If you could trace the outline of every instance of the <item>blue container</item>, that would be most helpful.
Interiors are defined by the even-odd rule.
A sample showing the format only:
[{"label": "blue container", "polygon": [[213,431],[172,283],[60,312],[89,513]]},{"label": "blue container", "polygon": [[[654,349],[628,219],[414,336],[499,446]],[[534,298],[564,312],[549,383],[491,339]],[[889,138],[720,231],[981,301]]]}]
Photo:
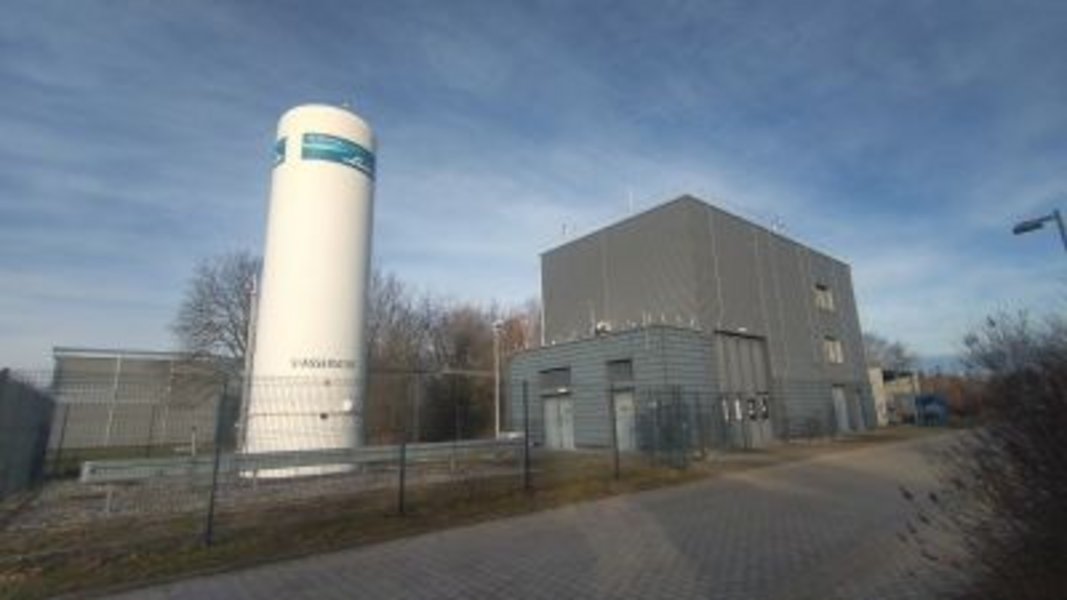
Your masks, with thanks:
[{"label": "blue container", "polygon": [[915,406],[916,424],[923,426],[943,426],[947,425],[949,409],[947,400],[942,396],[935,394],[924,394],[916,397],[915,402]]}]

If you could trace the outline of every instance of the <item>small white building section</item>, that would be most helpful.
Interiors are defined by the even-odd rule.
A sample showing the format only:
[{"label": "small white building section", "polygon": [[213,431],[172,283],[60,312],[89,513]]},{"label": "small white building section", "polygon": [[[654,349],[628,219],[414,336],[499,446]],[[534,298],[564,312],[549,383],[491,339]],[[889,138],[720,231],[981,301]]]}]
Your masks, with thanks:
[{"label": "small white building section", "polygon": [[882,368],[877,367],[868,367],[868,374],[872,392],[878,427],[886,427],[889,423],[889,405],[888,396],[885,388]]},{"label": "small white building section", "polygon": [[[289,110],[280,119],[275,150],[265,249],[252,358],[253,381],[249,391],[243,451],[247,453],[302,451],[355,447],[361,445],[361,413],[365,390],[365,303],[370,264],[376,141],[370,127],[358,116],[343,108],[324,105],[304,105]],[[326,465],[262,471],[257,476],[280,477],[337,472],[346,466]]]}]

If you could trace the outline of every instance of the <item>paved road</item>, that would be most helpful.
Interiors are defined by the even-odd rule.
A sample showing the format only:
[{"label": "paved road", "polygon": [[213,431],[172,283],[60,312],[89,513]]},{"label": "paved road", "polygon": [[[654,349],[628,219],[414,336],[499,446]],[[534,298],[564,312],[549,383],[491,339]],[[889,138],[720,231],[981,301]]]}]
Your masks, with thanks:
[{"label": "paved road", "polygon": [[929,439],[857,450],[672,488],[621,497],[361,548],[136,591],[120,597],[153,599],[262,598],[520,598],[537,599],[606,598],[812,598],[923,598],[929,596],[907,572],[918,559],[895,538],[910,510],[898,493],[898,485],[928,482],[931,475],[918,451],[922,445],[944,443],[944,438]]}]

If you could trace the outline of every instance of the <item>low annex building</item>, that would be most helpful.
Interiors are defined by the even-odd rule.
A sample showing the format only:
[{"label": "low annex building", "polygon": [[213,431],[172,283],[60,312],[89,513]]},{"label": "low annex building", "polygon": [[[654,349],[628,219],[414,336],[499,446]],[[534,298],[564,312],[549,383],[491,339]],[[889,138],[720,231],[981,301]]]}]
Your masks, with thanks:
[{"label": "low annex building", "polygon": [[[707,447],[755,447],[775,439],[843,433],[875,427],[877,422],[866,367],[850,269],[846,263],[687,195],[683,196],[545,252],[541,257],[544,345],[513,356],[508,372],[512,382],[526,382],[532,439],[551,448],[603,447],[617,441],[623,451],[659,444],[664,420],[680,423],[679,431]],[[524,410],[521,394],[509,394],[511,426],[519,428]]]}]

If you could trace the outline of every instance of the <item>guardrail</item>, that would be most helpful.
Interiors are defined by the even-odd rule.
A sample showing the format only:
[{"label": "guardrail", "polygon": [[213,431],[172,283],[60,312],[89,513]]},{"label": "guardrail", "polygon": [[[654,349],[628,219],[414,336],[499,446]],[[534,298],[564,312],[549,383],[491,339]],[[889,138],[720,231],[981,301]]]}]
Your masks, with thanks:
[{"label": "guardrail", "polygon": [[[401,445],[262,453],[228,453],[219,455],[217,475],[235,473],[253,475],[262,471],[320,467],[398,464],[401,454]],[[80,483],[87,484],[131,483],[156,479],[208,479],[215,475],[215,457],[209,454],[199,456],[86,461],[81,466]],[[464,457],[516,453],[523,448],[523,439],[500,440],[468,440],[448,442],[407,444],[403,451],[407,463],[418,461],[441,461]]]}]

